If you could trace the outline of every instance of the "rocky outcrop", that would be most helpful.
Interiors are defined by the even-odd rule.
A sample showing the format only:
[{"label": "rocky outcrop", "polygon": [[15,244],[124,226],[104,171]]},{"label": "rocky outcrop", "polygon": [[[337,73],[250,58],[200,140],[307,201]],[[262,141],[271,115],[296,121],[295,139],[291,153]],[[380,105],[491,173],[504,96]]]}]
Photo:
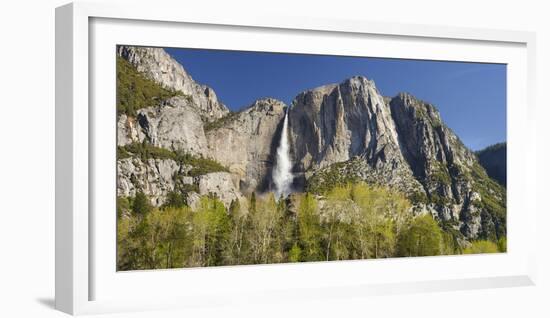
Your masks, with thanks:
[{"label": "rocky outcrop", "polygon": [[267,98],[257,101],[246,109],[214,123],[213,127],[207,130],[206,134],[210,155],[216,160],[229,168],[244,193],[255,191],[263,191],[269,188],[271,172],[274,160],[273,156],[280,131],[280,125],[284,116],[286,105],[278,100]]},{"label": "rocky outcrop", "polygon": [[158,106],[146,108],[138,110],[136,118],[130,118],[124,114],[119,116],[117,126],[117,146],[123,146],[135,142],[141,142],[146,141],[154,146],[172,150],[180,150],[187,153],[196,154],[203,156],[208,156],[208,148],[201,118],[193,104],[189,98],[178,96],[163,102]]},{"label": "rocky outcrop", "polygon": [[440,169],[436,165],[442,164],[446,166],[453,164],[471,166],[476,159],[474,154],[463,145],[459,139],[442,121],[439,113],[436,108],[432,105],[419,100],[409,94],[401,93],[390,101],[390,105],[393,118],[396,124],[397,131],[404,156],[413,170],[416,177],[420,179],[425,179],[431,173]]},{"label": "rocky outcrop", "polygon": [[[144,191],[156,206],[162,205],[168,193],[175,190],[178,183],[196,186],[198,191],[186,193],[190,205],[195,206],[199,201],[199,195],[215,194],[228,206],[232,200],[242,198],[239,187],[245,192],[256,190],[268,177],[271,167],[270,149],[284,106],[281,102],[271,99],[265,99],[256,102],[246,110],[233,114],[218,100],[214,91],[209,87],[197,84],[181,65],[160,48],[118,46],[117,53],[132,64],[142,74],[167,88],[184,93],[183,95],[174,97],[147,108],[139,109],[135,116],[119,115],[117,121],[117,146],[123,146],[133,143],[145,142],[159,148],[181,151],[196,156],[212,158],[231,168],[232,174],[224,173],[211,173],[195,177],[186,176],[185,167],[180,167],[172,160],[150,159],[143,163],[139,158],[118,159],[118,194],[122,196],[133,196],[139,190]],[[209,135],[208,141],[205,134],[205,124]]]},{"label": "rocky outcrop", "polygon": [[155,48],[131,46],[117,46],[117,53],[136,67],[138,71],[142,73],[149,78],[166,87],[180,92],[189,97],[196,107],[202,118],[206,121],[212,121],[222,117],[229,113],[228,108],[222,103],[218,99],[213,89],[207,86],[196,83],[181,65],[161,48]]},{"label": "rocky outcrop", "polygon": [[[404,93],[391,98],[382,96],[372,80],[357,76],[336,84],[326,85],[300,93],[294,100],[288,114],[290,148],[297,189],[304,187],[309,190],[338,181],[362,180],[371,183],[385,185],[405,193],[414,204],[413,213],[430,213],[440,220],[445,229],[471,240],[500,237],[506,233],[506,190],[490,178],[475,156],[445,124],[435,106]],[[202,195],[215,194],[228,207],[233,200],[241,200],[244,193],[270,191],[275,151],[279,141],[286,105],[278,100],[267,98],[259,100],[240,112],[231,113],[217,98],[212,89],[195,83],[184,68],[161,49],[119,46],[118,52],[141,72],[158,83],[184,94],[138,110],[133,118],[122,113],[118,118],[117,144],[121,146],[144,141],[154,146],[171,150],[180,150],[194,156],[212,158],[228,168],[230,172],[214,172],[191,176],[189,172],[192,168],[168,159],[149,159],[143,162],[138,156],[118,160],[118,195],[133,196],[139,189],[149,195],[156,206],[161,205],[170,191],[185,189],[189,206],[196,207]]]},{"label": "rocky outcrop", "polygon": [[419,183],[415,179],[402,155],[396,129],[389,106],[376,88],[374,82],[362,77],[354,77],[339,84],[327,85],[299,94],[295,99],[289,115],[291,131],[291,142],[296,171],[306,171],[305,178],[336,163],[347,162],[355,158],[352,173],[364,180],[375,179],[384,184],[391,183],[401,190],[412,191],[421,191]]},{"label": "rocky outcrop", "polygon": [[390,103],[403,153],[417,180],[421,182],[429,200],[437,209],[439,218],[457,228],[469,239],[478,238],[491,238],[505,233],[505,222],[506,198],[504,189],[491,180],[479,163],[475,155],[463,145],[459,138],[444,124],[437,110],[433,105],[419,100],[408,94],[398,94]]},{"label": "rocky outcrop", "polygon": [[199,190],[199,194],[203,195],[214,194],[222,202],[223,202],[226,208],[230,208],[229,207],[232,201],[240,201],[244,199],[244,198],[239,190],[233,182],[231,174],[226,172],[217,172],[213,173],[210,173],[197,177],[197,182]]},{"label": "rocky outcrop", "polygon": [[192,169],[192,166],[180,164],[173,160],[167,159],[150,159],[143,161],[138,158],[126,158],[118,160],[117,165],[117,195],[124,197],[133,197],[139,191],[144,192],[150,198],[152,205],[159,206],[165,203],[168,193],[175,191],[178,186],[187,185],[190,190],[185,193],[188,203],[192,208],[196,208],[201,195],[214,195],[228,208],[233,200],[242,200],[243,196],[233,182],[231,174],[226,172],[213,172],[198,176],[187,176],[188,172]]},{"label": "rocky outcrop", "polygon": [[117,161],[117,195],[124,197],[131,197],[135,196],[136,192],[141,191],[147,194],[150,199],[152,204],[158,206],[162,205],[165,201],[168,193],[174,190],[174,175],[182,168],[173,160],[150,159],[144,162],[138,158],[125,158]]},{"label": "rocky outcrop", "polygon": [[460,232],[468,239],[493,237],[505,232],[505,192],[491,180],[480,166],[474,154],[463,145],[459,139],[442,121],[439,113],[433,105],[419,100],[408,94],[401,94],[391,99],[382,97],[373,82],[363,77],[354,77],[339,84],[327,85],[301,93],[296,98],[289,114],[293,155],[295,170],[304,172],[303,179],[309,189],[322,188],[322,182],[343,182],[361,180],[371,183],[386,185],[406,193],[415,205],[414,210],[418,213],[431,213],[448,227]]}]

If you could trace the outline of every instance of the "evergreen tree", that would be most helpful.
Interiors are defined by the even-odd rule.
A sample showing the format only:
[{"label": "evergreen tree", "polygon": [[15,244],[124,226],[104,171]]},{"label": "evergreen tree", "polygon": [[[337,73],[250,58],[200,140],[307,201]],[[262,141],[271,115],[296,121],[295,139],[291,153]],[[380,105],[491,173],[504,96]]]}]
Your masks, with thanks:
[{"label": "evergreen tree", "polygon": [[167,202],[163,205],[167,207],[172,207],[179,208],[187,206],[187,200],[185,195],[179,192],[175,191],[172,191],[168,193],[166,201]]},{"label": "evergreen tree", "polygon": [[143,216],[152,210],[152,206],[149,200],[145,194],[141,191],[138,191],[135,196],[133,200],[132,209],[135,214]]}]

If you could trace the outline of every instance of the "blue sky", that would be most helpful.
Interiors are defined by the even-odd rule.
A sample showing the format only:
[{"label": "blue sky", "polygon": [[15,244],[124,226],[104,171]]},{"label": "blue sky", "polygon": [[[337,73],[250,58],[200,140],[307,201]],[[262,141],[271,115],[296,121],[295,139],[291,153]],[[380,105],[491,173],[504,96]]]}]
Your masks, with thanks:
[{"label": "blue sky", "polygon": [[379,91],[385,96],[394,96],[400,92],[408,92],[421,99],[433,104],[438,108],[445,123],[454,130],[465,144],[473,150],[478,150],[492,144],[506,140],[506,65],[500,64],[467,63],[396,59],[353,57],[310,55],[212,50],[167,48],[166,51],[185,67],[194,79],[213,88],[220,99],[232,110],[238,110],[251,104],[254,100],[264,97],[271,97],[279,99],[290,105],[293,98],[302,91],[326,84],[340,82],[352,76],[361,75],[374,80]]}]

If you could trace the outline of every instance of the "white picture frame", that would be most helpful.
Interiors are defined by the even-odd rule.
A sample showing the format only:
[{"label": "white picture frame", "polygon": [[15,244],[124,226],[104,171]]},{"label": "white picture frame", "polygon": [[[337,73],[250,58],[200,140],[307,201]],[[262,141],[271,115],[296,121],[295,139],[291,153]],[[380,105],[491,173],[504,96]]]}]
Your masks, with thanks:
[{"label": "white picture frame", "polygon": [[[82,314],[252,302],[276,302],[427,291],[439,291],[531,285],[535,283],[535,232],[537,208],[535,204],[536,164],[530,160],[536,152],[534,33],[345,20],[303,19],[282,16],[216,15],[180,7],[118,6],[113,2],[109,4],[72,3],[56,9],[56,309],[72,314]],[[204,47],[211,44],[199,41],[205,33],[217,40],[215,48],[333,54],[366,55],[364,46],[353,43],[371,43],[370,56],[386,57],[392,48],[396,57],[508,63],[508,123],[509,145],[508,150],[509,252],[499,255],[449,256],[402,259],[251,266],[116,273],[111,246],[115,231],[107,217],[92,213],[99,207],[115,207],[102,193],[114,187],[112,166],[107,163],[114,158],[114,149],[101,141],[114,137],[114,91],[107,93],[114,82],[114,44]],[[342,45],[333,49],[313,40],[329,38]],[[188,31],[186,40],[169,40],[183,28]],[[97,102],[112,100],[113,109],[93,107]],[[95,231],[109,228],[113,230],[102,239],[94,235]],[[283,49],[281,41],[262,40],[271,37],[290,39]],[[134,293],[137,285],[145,291],[143,297]],[[158,286],[164,286],[171,297],[158,291]],[[298,41],[310,44],[300,47],[291,45]],[[398,49],[407,42],[408,52]],[[112,46],[111,59],[105,53]],[[335,273],[319,278],[319,273]],[[425,50],[430,47],[444,50]]]}]

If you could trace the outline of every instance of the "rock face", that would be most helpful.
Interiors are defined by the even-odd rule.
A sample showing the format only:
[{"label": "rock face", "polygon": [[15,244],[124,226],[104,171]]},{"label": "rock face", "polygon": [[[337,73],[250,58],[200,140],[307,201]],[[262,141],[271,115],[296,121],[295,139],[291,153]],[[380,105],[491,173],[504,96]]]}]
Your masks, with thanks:
[{"label": "rock face", "polygon": [[[430,213],[439,220],[445,229],[470,240],[500,237],[506,232],[506,190],[490,178],[475,156],[443,122],[435,106],[404,93],[392,98],[383,97],[371,80],[358,76],[337,84],[327,85],[300,93],[296,96],[289,111],[289,139],[297,189],[304,188],[311,191],[322,188],[323,184],[361,180],[390,187],[405,193],[414,205],[413,213]],[[118,117],[118,147],[138,142],[170,150],[179,150],[197,157],[211,158],[228,168],[230,172],[211,172],[189,173],[193,167],[168,159],[149,159],[142,161],[138,155],[118,160],[117,192],[121,196],[134,196],[137,190],[145,192],[156,206],[164,204],[168,192],[186,189],[188,204],[196,208],[201,195],[215,194],[228,207],[233,200],[242,200],[244,193],[271,191],[271,178],[276,148],[279,142],[286,106],[283,102],[270,98],[260,99],[241,112],[232,113],[218,100],[213,90],[194,82],[185,69],[161,49],[120,46],[117,52],[141,72],[158,83],[184,94],[138,110],[134,118],[123,114]]]},{"label": "rock face", "polygon": [[142,191],[147,194],[153,204],[157,206],[162,205],[165,201],[167,194],[175,189],[174,176],[180,169],[180,166],[173,160],[150,159],[145,162],[137,158],[126,158],[118,160],[117,165],[117,195],[125,197],[134,197],[137,191]]},{"label": "rock face", "polygon": [[118,117],[117,145],[122,146],[135,142],[142,142],[145,140],[154,146],[174,150],[181,150],[185,152],[204,156],[208,156],[208,149],[206,139],[203,128],[203,123],[199,114],[192,101],[185,97],[177,96],[163,102],[158,106],[146,108],[138,110],[136,118],[130,118],[124,114]]},{"label": "rock face", "polygon": [[212,121],[222,117],[230,112],[225,105],[219,101],[214,91],[210,87],[196,83],[183,67],[161,48],[153,48],[129,46],[118,46],[117,49],[118,54],[135,66],[139,72],[143,73],[149,78],[166,87],[182,93],[190,97],[192,101],[196,106],[202,118],[206,121]]},{"label": "rock face", "polygon": [[354,77],[339,84],[327,85],[299,94],[295,99],[289,115],[291,131],[291,141],[296,171],[318,171],[335,163],[344,162],[357,158],[366,164],[355,165],[353,171],[362,179],[368,179],[373,175],[385,184],[395,184],[399,189],[412,191],[421,187],[414,178],[401,153],[397,131],[388,105],[376,88],[374,83],[363,77]]},{"label": "rock face", "polygon": [[475,155],[464,146],[457,137],[449,128],[444,125],[438,112],[434,106],[416,99],[412,95],[401,93],[390,101],[390,105],[393,117],[395,121],[398,135],[402,146],[403,154],[411,166],[416,177],[420,179],[425,179],[431,173],[438,169],[436,161],[446,166],[453,164],[471,166],[475,160]]},{"label": "rock face", "polygon": [[445,221],[457,221],[461,230],[466,236],[473,237],[477,236],[481,226],[480,212],[478,206],[474,204],[478,196],[469,180],[468,173],[472,168],[476,159],[472,152],[467,149],[450,129],[444,125],[437,110],[431,105],[421,101],[408,94],[400,94],[391,100],[390,105],[404,155],[416,179],[420,181],[430,202],[434,203],[438,212],[438,216]]},{"label": "rock face", "polygon": [[442,219],[455,225],[468,239],[479,238],[493,238],[505,234],[506,230],[506,190],[489,178],[485,170],[479,163],[474,153],[465,147],[456,135],[442,122],[439,114],[434,106],[418,100],[407,94],[400,94],[391,101],[391,107],[397,126],[400,139],[405,140],[404,155],[418,180],[422,183],[429,198],[430,202],[434,202]]},{"label": "rock face", "polygon": [[279,138],[282,120],[284,116],[286,105],[278,100],[267,98],[259,100],[241,112],[234,114],[218,123],[217,127],[210,129],[206,132],[210,154],[215,159],[229,168],[236,178],[242,191],[246,193],[253,191],[263,191],[269,188],[271,172],[274,160],[273,156],[276,145]]},{"label": "rock face", "polygon": [[299,94],[294,101],[290,112],[291,138],[296,171],[304,171],[304,181],[310,189],[327,180],[364,180],[370,183],[388,185],[406,193],[415,204],[415,212],[430,212],[450,227],[460,232],[469,239],[491,237],[504,231],[505,192],[490,180],[474,155],[444,123],[435,107],[419,100],[408,94],[401,94],[391,99],[382,97],[372,82],[363,77],[354,77],[339,84],[327,85]]},{"label": "rock face", "polygon": [[329,85],[314,89],[300,94],[295,98],[290,116],[295,156],[299,160],[302,169],[307,169],[317,166],[321,167],[336,162],[345,161],[355,156],[363,156],[366,160],[377,161],[382,160],[386,157],[399,157],[399,151],[396,132],[389,109],[373,83],[363,77],[354,77],[338,85]]},{"label": "rock face", "polygon": [[226,172],[219,172],[209,173],[194,177],[186,176],[192,167],[190,166],[178,164],[176,161],[168,159],[150,159],[143,161],[138,158],[127,158],[118,160],[117,165],[117,196],[132,197],[139,191],[143,191],[150,198],[153,205],[159,206],[165,203],[168,194],[176,189],[178,183],[191,186],[197,190],[188,194],[187,199],[190,206],[195,207],[198,203],[198,195],[208,195],[213,194],[228,208],[233,200],[242,200],[243,196],[233,182],[231,174]]},{"label": "rock face", "polygon": [[233,183],[231,174],[226,172],[217,172],[215,173],[209,173],[204,175],[197,178],[197,181],[199,189],[199,194],[203,195],[207,195],[211,193],[215,194],[221,202],[223,202],[226,208],[228,208],[233,200],[238,201],[242,200],[244,198],[237,187]]}]

